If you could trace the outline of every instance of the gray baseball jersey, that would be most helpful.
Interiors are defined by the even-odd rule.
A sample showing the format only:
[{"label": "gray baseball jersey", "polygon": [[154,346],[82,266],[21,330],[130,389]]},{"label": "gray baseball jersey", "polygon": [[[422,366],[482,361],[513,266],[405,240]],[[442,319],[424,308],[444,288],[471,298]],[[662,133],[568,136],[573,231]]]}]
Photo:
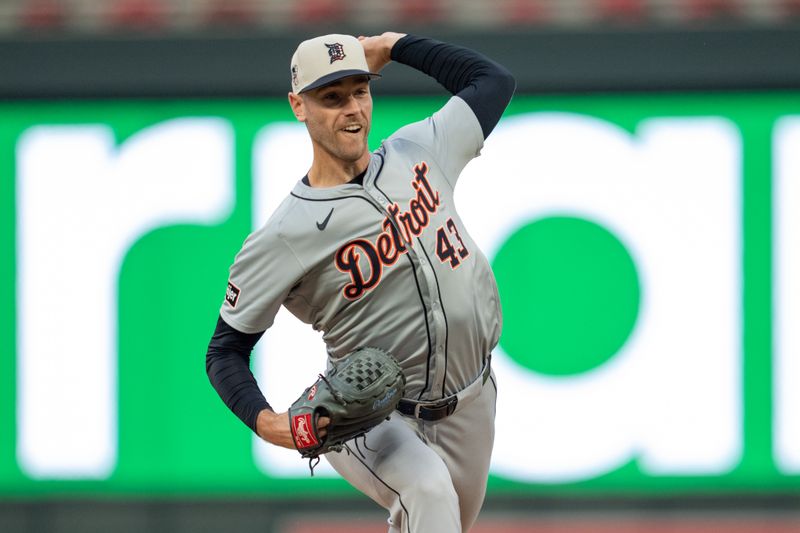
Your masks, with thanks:
[{"label": "gray baseball jersey", "polygon": [[246,334],[269,329],[281,304],[298,318],[321,332],[330,358],[339,358],[360,346],[375,346],[389,351],[398,359],[407,377],[406,398],[433,400],[457,393],[476,380],[500,335],[501,313],[496,283],[487,260],[468,234],[454,206],[453,191],[462,168],[479,153],[483,143],[482,129],[473,111],[459,96],[452,96],[445,106],[428,119],[401,128],[373,153],[362,184],[349,184],[328,188],[311,188],[300,181],[263,227],[249,235],[230,270],[228,292],[220,314],[227,323]]}]

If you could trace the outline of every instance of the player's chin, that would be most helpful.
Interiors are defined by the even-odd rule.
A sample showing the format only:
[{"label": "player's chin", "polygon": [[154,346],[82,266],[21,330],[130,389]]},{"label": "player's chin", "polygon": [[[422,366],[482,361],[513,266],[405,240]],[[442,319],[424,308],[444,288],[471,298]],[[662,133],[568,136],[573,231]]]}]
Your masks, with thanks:
[{"label": "player's chin", "polygon": [[365,129],[362,129],[357,132],[349,132],[342,130],[338,131],[339,136],[338,137],[341,143],[346,144],[366,144],[367,132]]},{"label": "player's chin", "polygon": [[339,143],[338,146],[339,157],[344,160],[349,161],[355,161],[362,157],[367,148],[367,144],[365,139],[350,139],[345,142]]}]

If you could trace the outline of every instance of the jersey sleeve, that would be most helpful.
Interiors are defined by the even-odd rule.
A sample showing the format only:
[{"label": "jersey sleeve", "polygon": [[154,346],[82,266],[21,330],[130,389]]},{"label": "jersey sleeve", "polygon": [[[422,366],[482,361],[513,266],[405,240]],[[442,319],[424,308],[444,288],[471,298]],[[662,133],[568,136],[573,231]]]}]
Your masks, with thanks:
[{"label": "jersey sleeve", "polygon": [[472,110],[481,126],[484,140],[497,124],[514,93],[516,82],[513,75],[506,68],[480,53],[465,47],[439,41],[411,34],[407,34],[396,42],[391,51],[391,59],[416,69],[434,78],[452,94],[461,97]]},{"label": "jersey sleeve", "polygon": [[282,237],[275,227],[268,225],[252,234],[246,239],[231,268],[225,297],[219,314],[227,324],[244,333],[254,333],[263,332],[271,326],[278,311],[290,291],[303,275],[303,268],[290,246]]},{"label": "jersey sleeve", "polygon": [[430,117],[418,122],[410,124],[398,130],[390,139],[401,138],[422,146],[430,153],[445,173],[450,185],[454,187],[462,170],[470,160],[478,156],[483,146],[484,139],[481,126],[471,107],[460,96],[452,96],[445,105]]}]

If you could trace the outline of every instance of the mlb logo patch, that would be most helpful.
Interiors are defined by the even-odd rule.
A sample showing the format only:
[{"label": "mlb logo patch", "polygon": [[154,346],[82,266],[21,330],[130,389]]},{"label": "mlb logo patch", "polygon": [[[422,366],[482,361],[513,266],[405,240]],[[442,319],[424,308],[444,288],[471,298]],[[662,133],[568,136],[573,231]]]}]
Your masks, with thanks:
[{"label": "mlb logo patch", "polygon": [[240,294],[240,289],[233,284],[232,282],[228,281],[226,293],[225,300],[231,307],[235,308]]},{"label": "mlb logo patch", "polygon": [[325,45],[328,49],[328,52],[330,60],[330,64],[338,60],[343,60],[346,56],[344,52],[343,46],[341,43],[337,43],[329,44],[325,43]]},{"label": "mlb logo patch", "polygon": [[317,445],[318,442],[311,430],[312,424],[310,412],[304,414],[294,415],[292,419],[292,429],[298,449],[302,449]]}]

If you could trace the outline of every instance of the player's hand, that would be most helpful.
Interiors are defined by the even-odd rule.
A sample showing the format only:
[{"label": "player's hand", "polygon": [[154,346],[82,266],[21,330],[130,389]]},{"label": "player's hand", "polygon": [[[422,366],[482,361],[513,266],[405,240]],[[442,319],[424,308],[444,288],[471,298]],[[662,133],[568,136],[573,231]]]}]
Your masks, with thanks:
[{"label": "player's hand", "polygon": [[377,73],[391,62],[391,50],[395,43],[401,38],[405,36],[405,34],[393,32],[386,32],[377,36],[359,36],[358,39],[361,43],[364,49],[367,62],[371,72]]},{"label": "player's hand", "polygon": [[[257,434],[264,440],[275,445],[295,450],[296,446],[292,437],[288,415],[288,412],[276,413],[268,409],[264,409],[258,414],[256,426]],[[324,437],[327,433],[327,430],[323,429],[329,425],[330,420],[326,417],[320,417],[317,422],[320,437]]]}]

